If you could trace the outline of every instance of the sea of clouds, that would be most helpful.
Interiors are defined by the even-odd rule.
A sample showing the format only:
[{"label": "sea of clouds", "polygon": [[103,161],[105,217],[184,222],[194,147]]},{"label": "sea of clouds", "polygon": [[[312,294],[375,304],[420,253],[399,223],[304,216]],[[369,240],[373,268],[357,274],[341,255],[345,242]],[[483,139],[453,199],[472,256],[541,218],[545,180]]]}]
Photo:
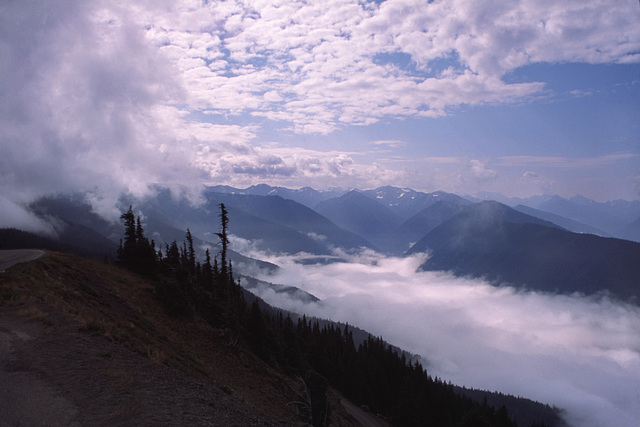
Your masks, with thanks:
[{"label": "sea of clouds", "polygon": [[303,265],[295,261],[300,257],[250,254],[282,267],[275,273],[253,271],[258,278],[273,283],[296,286],[320,298],[321,303],[304,303],[268,289],[259,290],[260,296],[273,305],[296,312],[350,323],[382,337],[387,341],[424,358],[429,374],[460,385],[526,397],[564,409],[563,416],[571,426],[637,426],[640,419],[640,307],[612,300],[606,296],[558,295],[520,290],[510,287],[496,287],[477,279],[459,278],[443,272],[416,272],[425,257],[391,258],[372,252],[364,252],[357,255],[339,254],[346,261],[330,264]]}]

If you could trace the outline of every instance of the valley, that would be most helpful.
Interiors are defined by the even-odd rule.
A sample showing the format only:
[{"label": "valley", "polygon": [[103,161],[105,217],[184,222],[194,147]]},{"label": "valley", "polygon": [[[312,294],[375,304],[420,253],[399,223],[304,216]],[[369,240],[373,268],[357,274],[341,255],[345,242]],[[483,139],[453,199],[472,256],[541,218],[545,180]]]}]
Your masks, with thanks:
[{"label": "valley", "polygon": [[[607,390],[577,385],[578,377],[592,374],[615,381],[633,394],[637,360],[614,355],[637,354],[634,337],[629,348],[626,336],[640,328],[640,312],[635,302],[640,294],[639,242],[586,233],[597,229],[595,221],[588,225],[553,213],[526,207],[520,199],[514,207],[495,201],[481,201],[443,192],[425,193],[386,186],[375,190],[333,192],[330,196],[311,189],[291,190],[262,186],[247,189],[207,188],[203,201],[195,204],[162,191],[145,200],[123,200],[123,205],[132,204],[157,248],[165,251],[171,241],[181,241],[187,228],[192,232],[198,259],[202,260],[206,249],[215,257],[221,252],[217,239],[220,203],[229,208],[230,261],[243,286],[270,305],[296,313],[347,323],[360,327],[418,356],[430,372],[464,386],[526,396],[563,409],[563,418],[571,424],[606,419],[604,406],[586,404],[595,395],[615,406],[622,425],[633,417],[635,403],[622,399],[611,401]],[[122,226],[96,215],[82,197],[68,198],[61,197],[34,202],[32,210],[43,218],[55,218],[59,238],[46,238],[51,249],[57,244],[87,256],[95,255],[95,249],[115,245]],[[563,368],[573,356],[583,360],[556,381],[546,373]],[[586,400],[578,402],[565,400],[567,389],[578,387]],[[571,329],[575,335],[570,348],[562,343]],[[78,231],[92,238],[64,238]],[[4,245],[10,244],[11,230],[4,230]],[[625,206],[626,219],[633,219],[633,207]],[[596,204],[602,218],[606,208]],[[615,328],[614,324],[627,324],[628,329]],[[593,322],[604,327],[589,330]],[[555,389],[543,391],[551,381]],[[571,321],[561,315],[569,312]]]}]

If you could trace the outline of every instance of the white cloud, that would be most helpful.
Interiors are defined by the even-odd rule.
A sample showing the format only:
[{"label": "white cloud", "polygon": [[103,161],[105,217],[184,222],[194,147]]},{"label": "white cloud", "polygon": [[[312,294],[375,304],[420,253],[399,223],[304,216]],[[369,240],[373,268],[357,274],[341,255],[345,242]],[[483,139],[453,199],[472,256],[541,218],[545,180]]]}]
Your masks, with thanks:
[{"label": "white cloud", "polygon": [[4,197],[0,194],[0,218],[2,218],[2,222],[0,226],[4,228],[13,228],[45,235],[51,237],[55,237],[57,233],[54,227],[48,221],[38,217],[24,208],[24,206]]},{"label": "white cloud", "polygon": [[[203,180],[233,184],[264,181],[287,185],[333,186],[337,180],[350,186],[370,187],[391,182],[437,189],[456,180],[456,172],[396,171],[384,165],[392,160],[367,163],[352,153],[254,146],[267,121],[279,122],[282,132],[326,134],[350,125],[370,125],[384,118],[437,117],[458,106],[515,101],[539,93],[543,83],[508,84],[501,78],[520,65],[544,61],[626,62],[637,59],[640,32],[627,3],[575,2],[438,2],[428,3],[405,0],[388,0],[379,5],[348,0],[321,2],[168,2],[102,0],[93,2],[12,2],[4,5],[0,19],[0,90],[4,96],[0,109],[0,149],[0,192],[21,207],[40,195],[64,191],[91,191],[101,212],[113,211],[109,206],[123,191],[142,196],[154,183],[191,188]],[[491,169],[470,168],[487,182]],[[398,54],[410,65],[400,64]]]},{"label": "white cloud", "polygon": [[[539,92],[543,83],[508,84],[501,80],[504,75],[518,67],[537,62],[575,61],[592,63],[627,62],[634,59],[640,43],[640,32],[633,18],[634,6],[626,3],[609,4],[579,1],[556,3],[439,1],[428,4],[414,0],[388,0],[378,6],[345,0],[328,2],[282,2],[276,5],[270,3],[212,2],[197,8],[178,5],[172,13],[153,20],[147,35],[164,49],[171,49],[184,76],[192,108],[210,108],[235,114],[248,111],[256,115],[293,123],[291,130],[300,133],[328,133],[346,124],[371,124],[386,116],[438,116],[458,105],[511,102]],[[380,54],[392,55],[400,53],[410,55],[415,71],[376,61]],[[193,73],[194,59],[218,60],[214,67],[202,65]],[[184,19],[197,13],[198,19]]]},{"label": "white cloud", "polygon": [[475,159],[469,160],[469,168],[474,178],[482,180],[487,179],[491,179],[495,177],[497,173],[493,170],[488,168],[487,162]]},{"label": "white cloud", "polygon": [[497,171],[489,166],[489,160],[485,159],[481,160],[477,159],[467,159],[457,170],[457,176],[455,176],[454,182],[448,184],[448,186],[452,186],[457,189],[460,188],[465,188],[468,190],[476,190],[484,188],[499,180],[499,175]]},{"label": "white cloud", "polygon": [[346,186],[360,186],[364,188],[374,187],[399,178],[401,173],[385,168],[376,163],[368,164],[359,163],[354,158],[356,153],[336,151],[322,151],[300,148],[284,148],[274,144],[261,147],[256,147],[249,144],[236,144],[234,149],[225,145],[220,152],[205,144],[199,155],[198,167],[208,172],[210,183],[224,182],[231,185],[242,186],[273,182],[282,185],[296,187],[311,185],[321,188],[334,186],[336,181]]},{"label": "white cloud", "polygon": [[406,144],[405,142],[398,140],[377,140],[369,143],[369,144],[377,147],[386,148],[399,148],[405,146]]},{"label": "white cloud", "polygon": [[305,266],[294,263],[295,257],[261,257],[282,267],[276,275],[260,277],[270,282],[296,286],[321,298],[322,304],[305,304],[270,294],[261,295],[272,303],[294,311],[330,318],[362,327],[396,345],[425,357],[429,372],[456,383],[528,397],[566,409],[566,419],[574,426],[635,426],[640,413],[640,308],[601,298],[588,298],[577,295],[565,296],[520,291],[507,287],[498,288],[481,281],[458,278],[438,272],[416,273],[416,269],[423,259],[419,257],[399,259],[381,257],[371,251],[357,255],[340,254],[350,263]]},{"label": "white cloud", "polygon": [[152,183],[187,184],[200,174],[190,166],[190,153],[173,138],[172,129],[166,126],[168,110],[161,107],[166,103],[180,100],[183,95],[174,69],[154,48],[145,42],[143,30],[117,7],[103,7],[101,3],[65,2],[64,6],[42,2],[5,4],[1,16],[0,61],[3,77],[0,86],[4,101],[0,105],[0,126],[3,130],[0,140],[3,155],[0,159],[0,192],[23,206],[37,196],[63,191],[98,191],[113,203],[123,191],[138,195],[146,193]]}]

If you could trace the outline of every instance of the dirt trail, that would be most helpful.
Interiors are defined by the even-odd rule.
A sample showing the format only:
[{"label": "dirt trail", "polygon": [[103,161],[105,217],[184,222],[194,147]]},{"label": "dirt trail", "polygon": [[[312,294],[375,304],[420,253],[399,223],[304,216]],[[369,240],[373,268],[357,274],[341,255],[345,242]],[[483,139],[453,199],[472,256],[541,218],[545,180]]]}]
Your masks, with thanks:
[{"label": "dirt trail", "polygon": [[4,270],[16,264],[26,262],[32,261],[44,255],[46,253],[41,250],[17,249],[19,250],[0,250],[0,271]]},{"label": "dirt trail", "polygon": [[24,347],[29,347],[29,341],[37,339],[42,332],[42,327],[13,315],[1,307],[0,314],[0,426],[61,425],[80,425],[75,421],[78,412],[77,407],[66,399],[61,393],[41,378],[40,374],[32,368],[32,360],[22,354]]}]

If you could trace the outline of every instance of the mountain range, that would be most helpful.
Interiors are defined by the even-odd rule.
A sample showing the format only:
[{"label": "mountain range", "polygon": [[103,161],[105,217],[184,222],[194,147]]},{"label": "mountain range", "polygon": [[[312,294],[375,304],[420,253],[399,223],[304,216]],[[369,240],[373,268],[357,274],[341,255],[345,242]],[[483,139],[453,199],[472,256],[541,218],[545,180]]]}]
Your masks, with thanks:
[{"label": "mountain range", "polygon": [[[224,186],[208,187],[203,191],[203,199],[198,203],[174,197],[168,190],[161,190],[146,200],[122,200],[122,209],[131,204],[142,217],[146,232],[160,248],[174,240],[181,242],[188,228],[193,235],[201,257],[207,247],[216,253],[219,227],[219,206],[222,202],[230,213],[229,231],[239,252],[302,254],[300,262],[331,262],[339,259],[335,249],[352,252],[365,248],[395,256],[401,256],[424,252],[430,257],[420,268],[427,270],[447,270],[456,274],[485,278],[495,284],[508,284],[547,291],[595,293],[607,291],[623,299],[640,297],[640,244],[637,240],[640,230],[640,201],[595,202],[579,197],[564,199],[558,196],[539,196],[523,199],[484,200],[442,192],[427,193],[389,186],[371,190],[337,190],[319,191],[308,187],[296,190],[260,185],[242,189]],[[122,225],[105,220],[94,213],[80,195],[42,199],[31,205],[34,213],[54,224],[60,240],[75,246],[92,245],[111,252],[122,234]],[[234,253],[235,261],[246,267],[273,269],[278,267]]]},{"label": "mountain range", "polygon": [[[640,229],[631,225],[640,218],[640,200],[629,201],[625,200],[615,200],[604,202],[598,202],[578,195],[568,199],[555,195],[539,195],[526,198],[507,198],[498,194],[486,193],[475,197],[468,197],[472,201],[494,200],[510,206],[516,206],[521,205],[536,209],[547,214],[554,214],[575,221],[583,226],[592,227],[596,234],[600,234],[606,237],[615,237],[630,240],[639,241]],[[579,229],[567,228],[571,231],[583,232]]]},{"label": "mountain range", "polygon": [[[618,200],[599,202],[580,196],[565,198],[550,194],[538,195],[525,198],[507,197],[497,193],[480,193],[473,196],[469,195],[461,196],[440,191],[428,193],[391,186],[384,186],[375,189],[359,191],[387,207],[406,220],[439,200],[447,200],[459,203],[471,203],[486,200],[494,200],[511,207],[525,207],[535,209],[539,212],[533,216],[553,214],[558,221],[568,221],[562,226],[570,231],[595,234],[640,242],[640,200]],[[207,188],[215,192],[243,195],[277,196],[295,201],[313,209],[321,202],[341,196],[356,189],[343,189],[333,188],[321,191],[308,187],[297,189],[290,189],[262,184],[241,189],[228,186],[213,186]]]},{"label": "mountain range", "polygon": [[[602,203],[579,198],[565,199],[555,196],[542,196],[533,198],[488,200],[442,192],[424,193],[405,188],[387,187],[364,191],[353,189],[322,192],[309,188],[294,190],[262,185],[241,190],[230,187],[207,187],[198,203],[175,196],[168,190],[160,190],[144,200],[122,199],[119,208],[124,212],[131,205],[156,247],[164,250],[172,241],[182,242],[188,229],[192,233],[197,256],[202,259],[207,248],[214,257],[219,254],[220,204],[228,208],[232,251],[227,254],[249,302],[258,294],[272,294],[309,304],[322,303],[317,297],[298,288],[270,282],[269,273],[281,269],[277,265],[260,260],[261,255],[289,254],[302,264],[346,262],[349,254],[371,249],[395,257],[425,254],[420,271],[447,271],[456,275],[483,278],[495,285],[514,286],[522,290],[536,290],[548,293],[602,295],[637,305],[640,294],[640,245],[637,239],[640,223],[640,202],[617,201]],[[0,250],[23,245],[76,252],[93,257],[113,256],[124,230],[119,220],[108,221],[96,214],[82,195],[65,195],[41,199],[31,205],[31,212],[50,224],[58,239],[32,236],[18,230],[0,229]],[[252,275],[261,270],[260,281]]]}]

